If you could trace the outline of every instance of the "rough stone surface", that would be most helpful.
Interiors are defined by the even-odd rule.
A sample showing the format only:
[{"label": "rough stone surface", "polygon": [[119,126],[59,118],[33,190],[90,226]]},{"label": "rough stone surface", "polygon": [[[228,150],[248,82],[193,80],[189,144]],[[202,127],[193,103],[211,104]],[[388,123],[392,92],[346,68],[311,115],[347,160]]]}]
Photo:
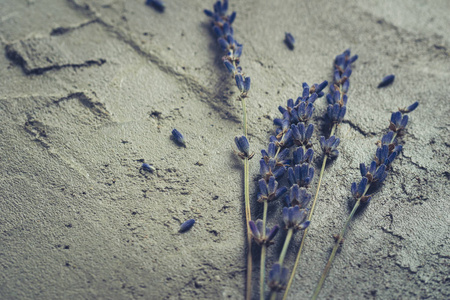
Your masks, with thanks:
[{"label": "rough stone surface", "polygon": [[[236,102],[237,90],[221,64],[221,54],[202,11],[213,6],[213,1],[168,1],[165,13],[157,12],[140,1],[110,0],[5,0],[0,3],[0,79],[2,83],[0,98],[0,232],[0,299],[242,299],[245,286],[245,251],[242,162],[232,152],[233,137],[242,131],[240,103]],[[252,1],[231,1],[231,8],[238,13],[234,26],[236,38],[245,45],[241,64],[252,79],[251,97],[248,102],[250,143],[255,152],[264,147],[274,128],[272,121],[279,115],[277,107],[300,94],[302,84],[331,80],[332,59],[347,48],[360,55],[352,74],[347,117],[339,130],[341,156],[328,167],[298,273],[289,299],[302,299],[310,297],[333,246],[332,234],[337,233],[349,212],[350,183],[359,178],[359,162],[369,163],[392,111],[420,100],[420,108],[412,114],[403,152],[380,191],[352,223],[321,293],[322,299],[450,299],[449,139],[450,51],[448,1],[372,1],[369,7],[365,1]],[[256,201],[257,159],[251,161],[252,214],[256,220],[262,209]],[[173,127],[185,134],[187,148],[177,146],[169,137]],[[295,51],[289,51],[282,41],[287,30],[297,39]],[[270,205],[269,223],[279,223],[281,204]],[[326,105],[323,98],[316,103],[315,121],[322,123]],[[383,89],[375,88],[388,73],[397,75],[393,85]],[[178,233],[179,225],[192,217],[197,222],[187,233]],[[300,236],[296,236],[285,262],[292,265]],[[275,261],[281,246],[270,248],[268,265]],[[152,173],[140,170],[143,161],[157,169]],[[254,293],[257,298],[258,270],[255,266]],[[259,258],[255,248],[255,265]]]}]

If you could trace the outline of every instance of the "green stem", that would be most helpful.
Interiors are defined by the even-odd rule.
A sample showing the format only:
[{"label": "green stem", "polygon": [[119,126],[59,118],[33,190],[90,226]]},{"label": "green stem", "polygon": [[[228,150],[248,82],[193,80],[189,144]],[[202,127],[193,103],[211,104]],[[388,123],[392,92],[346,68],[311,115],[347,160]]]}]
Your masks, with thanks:
[{"label": "green stem", "polygon": [[334,247],[330,257],[323,272],[319,282],[317,286],[313,295],[312,300],[316,300],[318,296],[325,280],[328,274],[335,256],[337,251],[339,247],[342,243],[344,239],[344,236],[350,222],[361,203],[361,198],[363,198],[369,189],[371,184],[367,184],[367,185],[362,196],[358,199],[347,220],[344,226],[337,237],[336,244]]},{"label": "green stem", "polygon": [[244,187],[245,209],[246,221],[248,250],[247,255],[247,282],[246,299],[249,300],[251,299],[252,285],[252,240],[251,231],[249,226],[249,222],[251,219],[251,215],[249,199],[249,162],[248,158],[245,158],[244,163]]},{"label": "green stem", "polygon": [[293,228],[289,228],[285,241],[283,247],[282,251],[280,255],[279,262],[280,266],[282,266],[285,256],[287,252],[288,247],[291,239],[292,238],[294,229]]},{"label": "green stem", "polygon": [[340,232],[337,240],[330,257],[323,272],[319,282],[312,297],[313,300],[317,299],[318,296],[328,273],[330,269],[335,256],[337,251],[343,240],[343,237],[351,220],[353,217],[360,204],[360,200],[359,198],[355,205],[344,226]]},{"label": "green stem", "polygon": [[[264,300],[265,288],[265,272],[266,254],[267,246],[264,242],[262,245],[261,253],[260,270],[260,300]],[[264,201],[263,218],[263,239],[265,238],[266,234],[265,227],[266,229],[266,223],[268,207],[268,200]]]},{"label": "green stem", "polygon": [[[306,228],[303,234],[299,250],[298,251],[295,263],[287,286],[283,296],[283,300],[286,300],[287,298],[288,293],[293,282],[295,275],[300,259],[303,248],[309,228],[310,227]],[[311,221],[312,217],[318,197],[325,168],[328,157],[327,155],[324,155],[323,160],[323,162],[316,191],[315,195],[310,212],[308,216],[308,221]],[[338,124],[334,124],[331,131],[330,136],[334,134]]]},{"label": "green stem", "polygon": [[271,291],[270,296],[270,300],[275,300],[277,296],[277,292],[273,291]]}]

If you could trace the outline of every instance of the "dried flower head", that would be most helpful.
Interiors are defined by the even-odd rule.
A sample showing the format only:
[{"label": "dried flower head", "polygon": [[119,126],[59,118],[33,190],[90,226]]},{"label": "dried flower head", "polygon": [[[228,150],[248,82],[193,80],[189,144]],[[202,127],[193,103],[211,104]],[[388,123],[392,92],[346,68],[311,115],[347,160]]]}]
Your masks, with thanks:
[{"label": "dried flower head", "polygon": [[289,272],[288,268],[282,267],[279,263],[275,263],[272,267],[271,271],[269,273],[268,281],[268,285],[271,290],[271,291],[278,292],[283,290],[286,288],[288,279]]},{"label": "dried flower head", "polygon": [[273,240],[279,230],[279,226],[277,225],[276,225],[272,228],[265,227],[265,235],[263,238],[264,228],[263,222],[260,218],[256,222],[252,221],[249,221],[249,226],[251,230],[254,240],[260,245],[264,244],[268,246],[274,243]]},{"label": "dried flower head", "polygon": [[306,221],[307,215],[307,211],[306,209],[302,209],[297,205],[296,205],[292,207],[284,207],[282,213],[284,224],[285,222],[286,229],[290,229],[301,230],[305,229],[309,226],[310,222],[311,221]]}]

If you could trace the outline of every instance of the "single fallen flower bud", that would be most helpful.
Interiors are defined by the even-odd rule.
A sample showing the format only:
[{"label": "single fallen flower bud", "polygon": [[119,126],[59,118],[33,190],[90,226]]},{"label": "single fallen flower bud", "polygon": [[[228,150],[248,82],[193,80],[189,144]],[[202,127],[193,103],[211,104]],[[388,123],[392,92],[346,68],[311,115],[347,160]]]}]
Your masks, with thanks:
[{"label": "single fallen flower bud", "polygon": [[178,130],[174,128],[172,131],[172,135],[173,135],[175,141],[179,144],[184,145],[182,146],[186,147],[186,143],[184,137]]},{"label": "single fallen flower bud", "polygon": [[190,219],[186,221],[180,226],[179,232],[182,233],[187,231],[192,228],[195,223],[195,219]]},{"label": "single fallen flower bud", "polygon": [[380,88],[385,87],[393,83],[395,78],[395,75],[389,75],[385,77],[384,77],[380,83],[379,82],[378,88]]}]

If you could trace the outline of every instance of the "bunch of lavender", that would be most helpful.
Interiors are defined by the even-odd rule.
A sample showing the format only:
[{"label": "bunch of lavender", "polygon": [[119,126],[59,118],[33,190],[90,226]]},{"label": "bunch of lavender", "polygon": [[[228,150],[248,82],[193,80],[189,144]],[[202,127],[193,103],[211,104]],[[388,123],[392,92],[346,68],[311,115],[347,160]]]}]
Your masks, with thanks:
[{"label": "bunch of lavender", "polygon": [[[307,213],[306,208],[311,198],[306,189],[314,177],[314,169],[311,165],[314,153],[312,149],[311,139],[315,125],[307,123],[311,120],[314,109],[314,101],[323,96],[322,90],[329,84],[325,81],[320,84],[314,84],[311,88],[303,82],[303,94],[295,100],[289,98],[286,108],[280,106],[279,109],[284,117],[274,120],[274,124],[278,126],[275,137],[271,135],[268,150],[261,150],[262,158],[260,162],[260,174],[262,178],[258,181],[260,193],[257,200],[264,203],[263,214],[263,219],[249,222],[255,240],[261,247],[260,299],[264,299],[265,266],[266,249],[272,242],[278,229],[277,224],[272,228],[266,228],[268,202],[278,199],[288,191],[287,187],[279,187],[277,180],[283,176],[287,170],[290,187],[289,192],[284,199],[288,207],[283,208],[283,220],[285,224],[285,228],[288,232],[278,263],[274,265],[269,275],[269,285],[275,297],[277,292],[286,286],[279,282],[281,274],[289,274],[282,266],[289,244],[294,232],[308,227],[309,222],[305,221]],[[291,147],[295,147],[292,162],[289,158]]]},{"label": "bunch of lavender", "polygon": [[236,41],[234,37],[234,32],[232,24],[236,17],[236,11],[227,16],[228,8],[228,0],[225,0],[214,3],[213,10],[204,10],[205,14],[212,19],[211,26],[217,38],[218,43],[222,50],[226,53],[223,58],[223,62],[226,68],[234,77],[236,85],[240,92],[237,100],[241,100],[243,113],[243,135],[235,138],[236,145],[240,151],[239,155],[244,161],[244,193],[247,237],[248,248],[247,251],[247,277],[246,300],[251,298],[252,257],[251,252],[251,231],[249,225],[251,219],[251,215],[249,199],[249,160],[253,156],[249,152],[249,145],[247,137],[247,121],[246,100],[250,89],[251,79],[244,74],[240,65],[240,58],[242,54],[243,46]]},{"label": "bunch of lavender", "polygon": [[[346,107],[348,98],[347,94],[350,84],[349,78],[352,73],[351,64],[356,61],[358,57],[357,55],[351,56],[350,50],[345,50],[344,52],[336,57],[334,61],[333,84],[330,84],[330,92],[326,97],[328,103],[327,112],[327,120],[331,128],[330,137],[326,140],[324,136],[320,136],[320,143],[323,153],[323,160],[315,195],[312,205],[307,218],[307,221],[311,221],[318,196],[325,168],[328,158],[332,159],[337,157],[340,154],[337,148],[341,140],[334,135],[338,125],[342,122],[346,112]],[[298,266],[308,230],[307,228],[303,235],[291,275],[284,294],[283,299],[286,299],[294,278],[296,270]]]},{"label": "bunch of lavender", "polygon": [[420,103],[416,102],[405,109],[400,109],[399,111],[392,113],[388,131],[377,144],[377,148],[375,156],[369,167],[362,163],[360,165],[360,171],[362,178],[359,183],[353,182],[351,186],[351,192],[355,202],[353,208],[342,229],[339,234],[335,236],[335,245],[317,286],[312,299],[317,299],[323,284],[339,247],[343,243],[345,234],[349,224],[360,205],[369,203],[372,197],[371,193],[377,189],[385,179],[393,161],[400,153],[403,147],[400,143],[399,139],[404,135],[406,127],[408,123],[408,117],[407,113],[411,112],[417,108]]}]

